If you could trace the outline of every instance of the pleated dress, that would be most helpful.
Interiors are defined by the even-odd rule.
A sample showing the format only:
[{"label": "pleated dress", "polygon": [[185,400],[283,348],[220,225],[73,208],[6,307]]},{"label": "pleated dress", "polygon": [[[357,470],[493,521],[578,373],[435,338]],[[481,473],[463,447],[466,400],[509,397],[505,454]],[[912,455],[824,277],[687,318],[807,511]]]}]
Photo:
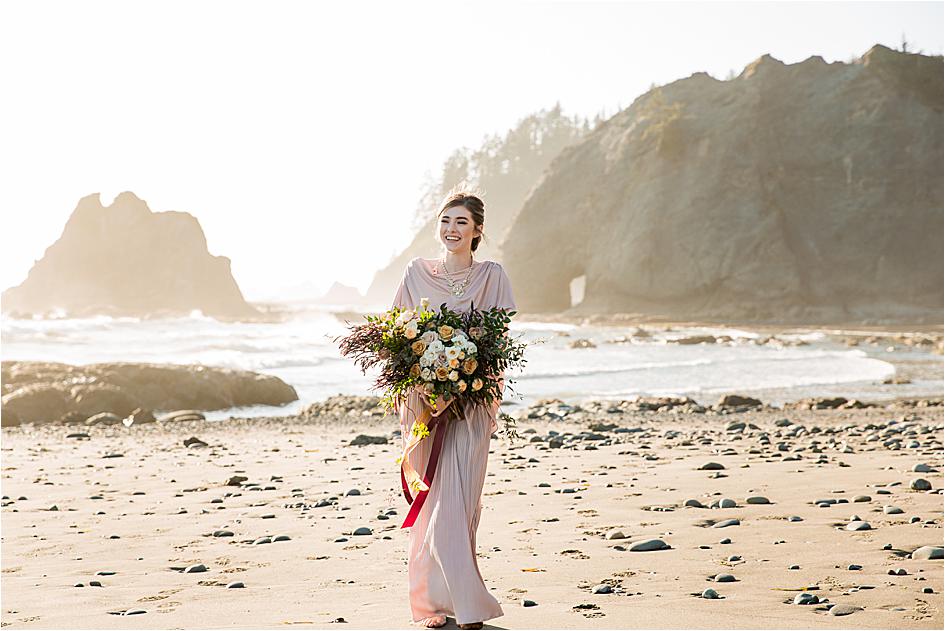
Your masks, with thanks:
[{"label": "pleated dress", "polygon": [[[458,625],[483,621],[504,615],[502,608],[485,586],[476,558],[476,535],[481,513],[481,497],[486,471],[491,433],[496,432],[499,404],[497,400],[491,409],[481,405],[465,404],[459,419],[452,418],[447,425],[435,474],[427,497],[408,536],[408,574],[409,600],[413,621],[419,622],[436,615],[454,616]],[[500,264],[493,261],[475,261],[472,266],[469,285],[461,298],[453,295],[443,274],[434,275],[435,260],[415,258],[408,265],[392,306],[411,309],[419,306],[422,298],[429,298],[429,309],[438,310],[442,302],[455,311],[468,311],[472,302],[478,310],[496,307],[515,309],[509,278]],[[414,391],[398,408],[404,443],[424,402],[420,394]],[[408,458],[410,463],[418,473],[425,471],[433,443],[432,436],[421,442]],[[463,280],[470,268],[451,273],[454,280]]]}]

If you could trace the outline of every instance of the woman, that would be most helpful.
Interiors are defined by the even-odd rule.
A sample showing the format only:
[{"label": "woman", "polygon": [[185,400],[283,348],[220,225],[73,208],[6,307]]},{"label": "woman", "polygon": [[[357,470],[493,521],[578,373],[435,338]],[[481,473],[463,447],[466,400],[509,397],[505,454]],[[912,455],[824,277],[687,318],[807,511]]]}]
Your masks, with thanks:
[{"label": "woman", "polygon": [[[460,413],[437,431],[446,431],[429,493],[409,533],[408,584],[413,621],[432,628],[445,626],[447,615],[453,615],[461,629],[481,629],[483,621],[505,615],[497,601],[486,589],[476,559],[476,533],[481,513],[481,496],[486,470],[491,434],[496,430],[499,405],[497,400],[491,407],[466,403]],[[515,308],[509,279],[501,265],[492,261],[475,261],[472,254],[477,248],[483,234],[484,204],[479,198],[464,191],[447,196],[438,214],[436,234],[444,249],[444,255],[438,260],[414,259],[409,263],[393,303],[394,307],[415,308],[424,297],[429,299],[430,308],[437,310],[443,302],[454,311],[495,307]],[[398,408],[404,441],[422,405],[427,405],[425,398],[414,390]],[[421,442],[408,458],[415,471],[425,472],[433,441],[431,437]],[[436,414],[443,413],[438,403]]]}]

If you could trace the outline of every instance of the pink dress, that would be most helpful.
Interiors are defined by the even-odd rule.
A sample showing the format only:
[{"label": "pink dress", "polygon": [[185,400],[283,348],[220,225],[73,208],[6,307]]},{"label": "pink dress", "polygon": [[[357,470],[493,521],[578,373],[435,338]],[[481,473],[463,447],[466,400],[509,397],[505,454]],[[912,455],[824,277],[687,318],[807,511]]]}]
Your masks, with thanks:
[{"label": "pink dress", "polygon": [[[459,625],[483,621],[505,615],[498,602],[488,591],[483,581],[476,558],[476,534],[481,514],[481,495],[484,483],[491,435],[497,428],[496,419],[500,405],[497,401],[491,410],[482,406],[466,405],[460,419],[453,419],[447,424],[437,468],[429,493],[409,534],[408,585],[413,622],[419,622],[436,615],[452,615]],[[414,308],[425,297],[429,299],[430,309],[437,310],[444,301],[451,310],[466,311],[472,302],[477,309],[495,307],[515,308],[509,278],[500,264],[492,261],[474,262],[469,284],[462,297],[451,294],[445,276],[432,274],[435,261],[415,258],[408,265],[393,303],[395,307]],[[405,441],[422,402],[420,395],[413,392],[399,408],[402,434]],[[409,457],[410,464],[419,472],[425,471],[432,445],[432,437],[422,441]],[[451,273],[455,281],[465,279],[467,269]]]}]

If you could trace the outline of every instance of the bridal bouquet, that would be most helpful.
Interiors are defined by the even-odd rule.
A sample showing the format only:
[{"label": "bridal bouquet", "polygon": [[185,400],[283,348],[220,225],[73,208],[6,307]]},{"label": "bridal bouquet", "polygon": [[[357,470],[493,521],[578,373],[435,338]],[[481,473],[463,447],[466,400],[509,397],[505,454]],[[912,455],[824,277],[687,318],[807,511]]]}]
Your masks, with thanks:
[{"label": "bridal bouquet", "polygon": [[[525,366],[524,352],[526,345],[508,336],[508,323],[516,312],[501,308],[477,310],[473,304],[468,312],[458,313],[448,309],[445,303],[436,311],[430,309],[428,300],[424,298],[417,309],[394,308],[378,316],[366,316],[367,323],[349,326],[350,334],[337,339],[342,356],[353,358],[363,372],[379,364],[380,372],[374,388],[386,391],[382,401],[388,410],[396,409],[414,389],[422,394],[425,405],[414,411],[414,419],[399,461],[404,494],[411,508],[403,527],[412,525],[432,481],[444,433],[438,429],[447,418],[446,410],[458,417],[457,406],[467,402],[491,407],[503,398],[498,376],[508,368]],[[409,465],[408,456],[432,431],[435,435],[426,474],[422,476]],[[515,419],[502,413],[506,437],[516,439]],[[416,502],[411,496],[410,491],[416,493]]]},{"label": "bridal bouquet", "polygon": [[515,312],[500,308],[477,310],[473,305],[468,312],[458,313],[448,309],[444,303],[438,312],[430,309],[428,300],[424,298],[416,309],[392,309],[378,316],[366,316],[367,323],[349,327],[350,334],[340,339],[341,355],[352,357],[363,372],[377,365],[382,367],[374,387],[386,391],[382,402],[388,410],[394,409],[412,388],[420,388],[433,408],[438,408],[442,402],[457,400],[491,405],[503,397],[497,376],[508,368],[523,366],[525,345],[508,337],[508,325]]}]

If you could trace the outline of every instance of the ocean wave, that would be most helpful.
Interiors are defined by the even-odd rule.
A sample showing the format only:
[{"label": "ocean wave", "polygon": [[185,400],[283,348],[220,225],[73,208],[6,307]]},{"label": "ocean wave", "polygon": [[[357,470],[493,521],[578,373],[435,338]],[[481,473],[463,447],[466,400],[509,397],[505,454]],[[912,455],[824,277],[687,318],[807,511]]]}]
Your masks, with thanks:
[{"label": "ocean wave", "polygon": [[631,372],[656,368],[667,368],[706,365],[715,363],[711,360],[703,359],[674,362],[651,362],[626,366],[603,368],[576,369],[539,372],[525,372],[520,374],[518,378],[523,379],[561,378],[591,376],[601,374],[609,374],[627,372]]}]

